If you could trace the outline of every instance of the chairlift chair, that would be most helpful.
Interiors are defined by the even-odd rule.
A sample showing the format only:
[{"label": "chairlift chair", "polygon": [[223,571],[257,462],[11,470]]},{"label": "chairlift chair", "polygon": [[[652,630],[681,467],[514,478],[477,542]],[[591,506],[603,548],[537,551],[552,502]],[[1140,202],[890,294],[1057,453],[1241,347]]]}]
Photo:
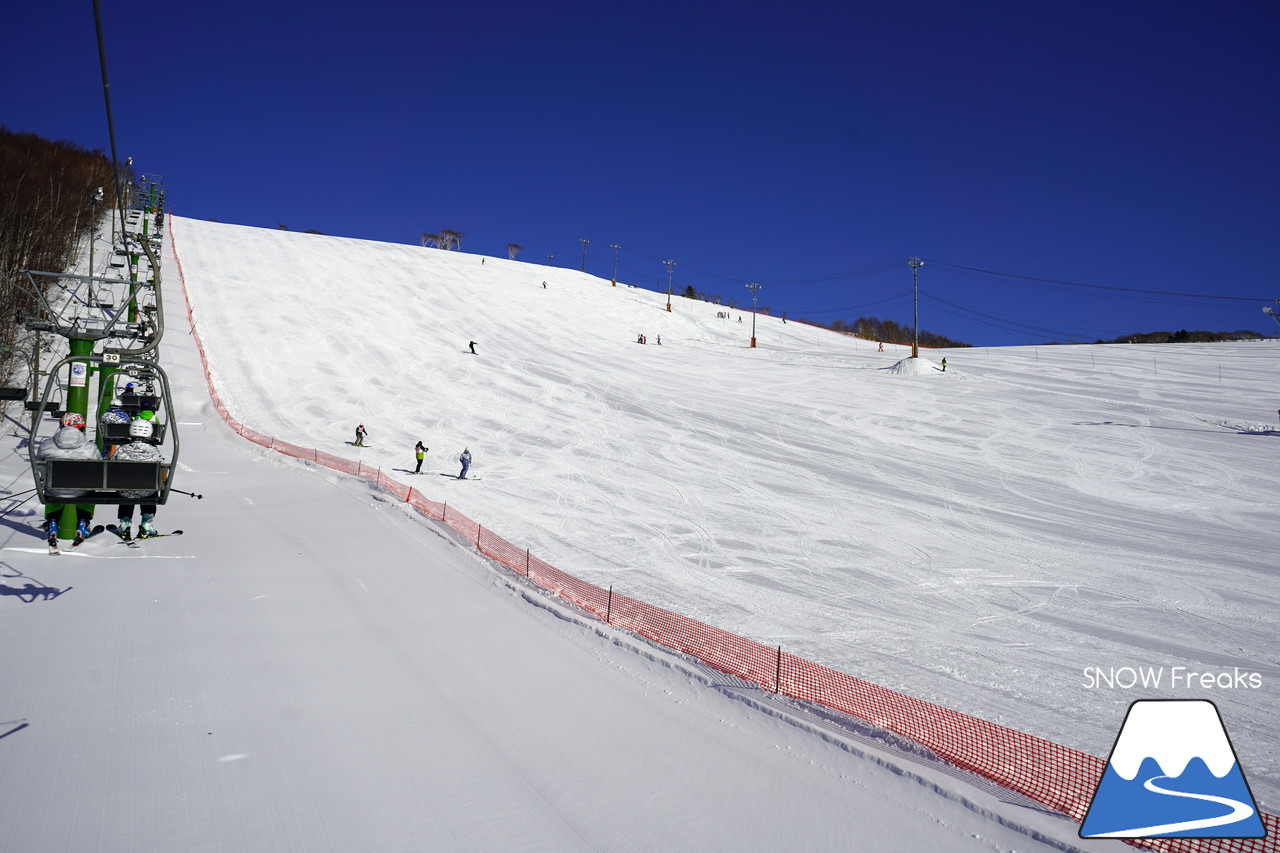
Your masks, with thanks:
[{"label": "chairlift chair", "polygon": [[[121,362],[110,365],[124,371],[137,370],[146,375],[156,390],[149,401],[155,404],[154,411],[161,415],[153,440],[167,457],[167,461],[144,462],[108,459],[84,460],[39,459],[39,445],[53,432],[40,436],[41,428],[34,430],[28,444],[30,462],[38,499],[45,503],[108,504],[167,503],[179,454],[179,441],[176,428],[165,429],[174,423],[168,378],[161,367],[153,362],[121,356]],[[50,406],[59,371],[68,368],[73,361],[101,366],[105,361],[102,354],[67,357],[52,367],[39,408],[41,415],[52,412]],[[89,421],[85,430],[93,429],[92,439],[113,444],[95,422]],[[155,491],[154,497],[141,498],[122,496],[125,491]],[[50,496],[51,492],[81,492],[75,497]],[[47,421],[38,418],[36,423],[48,425]]]}]

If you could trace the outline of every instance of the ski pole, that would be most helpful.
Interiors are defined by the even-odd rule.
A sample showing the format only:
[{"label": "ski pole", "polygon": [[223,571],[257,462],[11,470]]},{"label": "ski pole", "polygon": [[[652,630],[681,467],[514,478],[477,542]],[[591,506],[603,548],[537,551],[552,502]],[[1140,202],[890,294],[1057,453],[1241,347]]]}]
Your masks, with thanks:
[{"label": "ski pole", "polygon": [[203,495],[171,488],[170,491],[175,492],[193,497],[197,499],[203,499]]}]

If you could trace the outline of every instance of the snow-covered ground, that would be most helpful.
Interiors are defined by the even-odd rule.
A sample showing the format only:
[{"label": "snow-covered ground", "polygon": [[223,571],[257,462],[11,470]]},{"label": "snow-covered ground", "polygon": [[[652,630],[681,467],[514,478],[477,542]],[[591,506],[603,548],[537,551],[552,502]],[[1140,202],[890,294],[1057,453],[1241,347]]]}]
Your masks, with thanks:
[{"label": "snow-covered ground", "polygon": [[[1280,807],[1275,566],[1280,538],[1269,503],[1279,469],[1273,384],[1280,344],[955,349],[903,364],[904,351],[760,316],[752,350],[750,314],[641,291],[569,271],[437,250],[169,219],[221,396],[241,423],[293,443],[358,458],[451,505],[568,573],[910,694],[1105,757],[1131,700],[1167,696],[1217,702],[1260,807]],[[44,556],[30,503],[1,521],[0,787],[11,807],[0,831],[21,833],[28,850],[70,849],[88,837],[96,849],[589,849],[1026,849],[1036,831],[1059,845],[1099,846],[1074,839],[1075,828],[811,719],[574,615],[454,544],[454,537],[355,481],[249,446],[217,422],[185,327],[171,255],[166,259],[166,366],[172,365],[183,446],[180,487],[206,494],[200,503],[175,495],[159,520],[188,534],[134,551],[101,540],[56,561]],[[1160,688],[1100,687],[1091,668],[1165,668]],[[1257,688],[1170,684],[1174,671],[1258,673]],[[10,492],[26,487],[17,438],[5,431],[2,474]],[[410,474],[417,439],[431,447],[424,477]],[[463,446],[474,453],[473,480],[454,480]],[[368,426],[371,448],[350,447],[356,423]]]}]

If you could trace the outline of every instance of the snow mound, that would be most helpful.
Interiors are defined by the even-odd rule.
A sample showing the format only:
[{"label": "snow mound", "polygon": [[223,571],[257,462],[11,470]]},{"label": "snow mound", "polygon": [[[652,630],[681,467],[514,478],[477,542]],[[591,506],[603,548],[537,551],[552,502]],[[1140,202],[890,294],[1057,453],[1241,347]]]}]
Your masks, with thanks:
[{"label": "snow mound", "polygon": [[933,362],[923,358],[909,358],[901,359],[897,364],[881,369],[892,374],[905,375],[924,375],[942,371],[941,367]]}]

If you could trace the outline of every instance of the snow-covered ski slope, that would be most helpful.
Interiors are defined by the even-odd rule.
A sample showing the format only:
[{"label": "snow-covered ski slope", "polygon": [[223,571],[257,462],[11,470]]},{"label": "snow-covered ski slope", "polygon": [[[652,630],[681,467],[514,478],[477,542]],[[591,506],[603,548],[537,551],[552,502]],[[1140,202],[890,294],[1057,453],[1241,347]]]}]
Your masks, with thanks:
[{"label": "snow-covered ski slope", "polygon": [[[880,684],[1104,757],[1130,701],[1141,697],[1209,698],[1218,703],[1262,808],[1280,808],[1280,645],[1276,633],[1280,539],[1273,499],[1280,469],[1279,342],[1156,346],[1100,345],[951,350],[903,364],[906,351],[775,318],[757,317],[758,348],[750,349],[751,313],[681,298],[618,285],[573,271],[440,250],[175,219],[171,226],[220,394],[242,423],[290,442],[357,457],[449,504],[571,574]],[[1158,687],[1100,686],[1093,670],[1164,670]],[[453,480],[462,448],[471,448],[478,482]],[[409,475],[418,438],[430,447],[425,477]],[[358,422],[369,428],[371,448],[349,447]],[[1219,675],[1257,674],[1259,686]]]},{"label": "snow-covered ski slope", "polygon": [[[0,630],[0,845],[6,852],[339,851],[791,850],[994,851],[1125,849],[1116,842],[1079,842],[1076,823],[1044,812],[916,753],[891,749],[879,736],[708,670],[585,617],[481,558],[447,528],[419,516],[364,481],[307,465],[246,442],[225,427],[211,405],[193,338],[185,333],[176,266],[166,260],[170,318],[161,354],[173,388],[183,446],[175,487],[204,494],[200,502],[175,493],[156,519],[163,530],[184,529],[186,535],[142,542],[137,550],[103,535],[60,557],[48,557],[39,533],[40,506],[20,493],[29,487],[24,424],[11,407],[0,440]],[[101,507],[97,522],[110,521],[114,508]]]}]

